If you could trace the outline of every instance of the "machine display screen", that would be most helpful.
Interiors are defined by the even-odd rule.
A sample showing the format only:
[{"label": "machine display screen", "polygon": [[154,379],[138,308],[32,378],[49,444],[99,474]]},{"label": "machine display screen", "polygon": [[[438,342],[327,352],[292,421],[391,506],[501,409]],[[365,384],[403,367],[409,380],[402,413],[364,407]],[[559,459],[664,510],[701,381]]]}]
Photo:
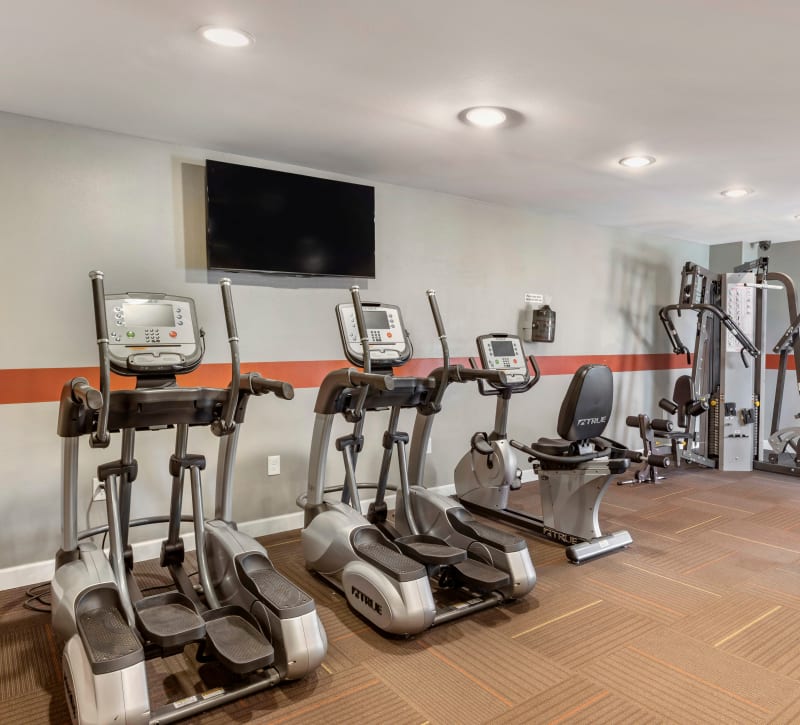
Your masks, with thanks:
[{"label": "machine display screen", "polygon": [[131,326],[158,327],[170,327],[175,325],[175,320],[173,306],[169,304],[157,303],[159,304],[124,304],[123,309],[126,325]]},{"label": "machine display screen", "polygon": [[387,311],[364,310],[364,321],[367,329],[389,329],[390,325]]},{"label": "machine display screen", "polygon": [[509,357],[514,355],[514,345],[512,341],[498,341],[496,340],[491,343],[492,354],[496,357]]}]

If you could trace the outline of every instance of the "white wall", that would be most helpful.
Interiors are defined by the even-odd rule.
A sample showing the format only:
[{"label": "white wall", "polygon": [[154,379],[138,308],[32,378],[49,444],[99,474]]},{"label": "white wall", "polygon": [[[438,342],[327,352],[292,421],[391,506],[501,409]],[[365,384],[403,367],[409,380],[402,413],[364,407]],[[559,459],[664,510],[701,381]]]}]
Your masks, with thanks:
[{"label": "white wall", "polygon": [[[0,369],[97,365],[88,270],[103,269],[108,292],[165,290],[195,298],[208,343],[206,362],[227,362],[227,345],[216,277],[205,271],[201,168],[206,157],[291,170],[286,166],[0,113],[0,241],[3,264]],[[680,268],[687,258],[707,265],[708,247],[673,240],[650,238],[557,217],[420,190],[376,184],[377,276],[363,285],[363,297],[401,304],[419,357],[435,357],[440,353],[424,292],[436,287],[454,356],[475,355],[474,337],[482,332],[516,330],[525,291],[549,293],[559,317],[555,344],[528,346],[537,355],[571,355],[670,352],[654,312],[676,298]],[[0,569],[51,558],[60,543],[59,440],[55,433],[57,403],[0,405],[0,512]],[[250,276],[233,278],[244,369],[247,361],[342,359],[333,306],[346,298],[350,280],[307,281]],[[315,389],[300,389],[292,403],[269,398],[252,400],[239,448],[235,515],[244,522],[296,511],[294,497],[304,489]],[[446,484],[473,431],[491,428],[494,403],[480,398],[473,386],[450,389],[441,421],[434,429],[429,482]],[[169,431],[139,435],[140,476],[134,486],[134,515],[166,513],[169,484],[165,466],[173,443]],[[512,408],[510,432],[522,440],[552,434],[568,376],[549,376]],[[670,392],[676,371],[615,375],[616,420],[609,433],[635,442],[618,422],[625,414],[654,409],[656,399]],[[207,453],[206,501],[212,503],[216,440],[205,430],[192,430],[189,450]],[[82,443],[81,477],[86,483],[79,506],[86,510],[95,465],[118,455],[114,448],[95,452]],[[281,454],[282,475],[266,478],[266,455]],[[373,444],[360,463],[366,477],[378,454]],[[138,539],[158,538],[162,531],[135,532]],[[330,474],[337,476],[338,460],[330,453]],[[366,428],[378,434],[380,420]]]}]

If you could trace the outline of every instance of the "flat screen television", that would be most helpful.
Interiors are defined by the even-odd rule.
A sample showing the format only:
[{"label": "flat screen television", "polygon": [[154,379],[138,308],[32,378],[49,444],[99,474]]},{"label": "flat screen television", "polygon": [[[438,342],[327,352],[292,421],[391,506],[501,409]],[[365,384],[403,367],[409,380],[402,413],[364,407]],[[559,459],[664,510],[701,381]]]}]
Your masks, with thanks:
[{"label": "flat screen television", "polygon": [[206,160],[206,240],[208,268],[216,270],[247,271],[296,276],[330,276],[375,278],[375,262],[374,187],[216,161]]}]

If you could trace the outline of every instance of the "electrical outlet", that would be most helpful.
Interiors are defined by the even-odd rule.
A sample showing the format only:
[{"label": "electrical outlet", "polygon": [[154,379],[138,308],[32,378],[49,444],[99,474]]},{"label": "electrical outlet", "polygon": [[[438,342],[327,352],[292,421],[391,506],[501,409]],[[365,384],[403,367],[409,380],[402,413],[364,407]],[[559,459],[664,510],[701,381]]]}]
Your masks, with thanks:
[{"label": "electrical outlet", "polygon": [[92,501],[106,501],[106,495],[105,484],[101,482],[97,478],[93,478],[93,492]]},{"label": "electrical outlet", "polygon": [[272,455],[268,456],[267,463],[267,476],[280,475],[280,455]]}]

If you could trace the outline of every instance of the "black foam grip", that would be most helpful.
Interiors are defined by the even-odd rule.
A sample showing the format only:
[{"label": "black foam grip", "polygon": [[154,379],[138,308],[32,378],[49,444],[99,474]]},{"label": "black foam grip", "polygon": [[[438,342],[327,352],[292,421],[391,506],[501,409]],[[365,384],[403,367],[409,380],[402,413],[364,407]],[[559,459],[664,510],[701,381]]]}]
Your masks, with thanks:
[{"label": "black foam grip", "polygon": [[286,382],[264,378],[259,375],[253,374],[250,380],[251,388],[256,395],[266,394],[272,392],[278,397],[286,400],[290,400],[294,398],[294,390],[292,385]]},{"label": "black foam grip", "polygon": [[368,385],[376,389],[390,391],[394,389],[394,381],[391,375],[386,375],[367,373],[363,373],[355,371],[350,373],[350,380],[351,384],[361,386]]},{"label": "black foam grip", "polygon": [[92,271],[90,275],[92,287],[94,311],[95,316],[97,340],[107,339],[108,335],[106,318],[104,284],[102,272],[96,271]]},{"label": "black foam grip", "polygon": [[506,377],[504,372],[498,370],[480,369],[472,369],[459,366],[458,375],[461,381],[482,380],[492,383],[502,384],[506,383]]},{"label": "black foam grip", "polygon": [[639,416],[626,416],[626,426],[632,427],[639,428]]},{"label": "black foam grip", "polygon": [[690,415],[695,416],[699,415],[708,410],[709,406],[708,402],[704,400],[696,400],[691,403],[687,409],[687,411]]},{"label": "black foam grip", "polygon": [[445,335],[445,330],[436,298],[436,294],[434,290],[428,290],[427,293],[436,329],[438,335],[442,336]]},{"label": "black foam grip", "polygon": [[667,398],[663,398],[659,401],[658,405],[661,409],[670,414],[674,414],[678,411],[678,406],[675,402]]},{"label": "black foam grip", "polygon": [[647,461],[648,464],[657,467],[666,468],[671,466],[671,459],[669,455],[662,455],[652,454],[648,456]]},{"label": "black foam grip", "polygon": [[232,297],[230,280],[224,279],[220,281],[221,291],[225,316],[227,333],[229,338],[233,338],[238,337],[237,328],[234,312]]},{"label": "black foam grip", "polygon": [[650,421],[650,425],[653,430],[667,432],[672,431],[673,427],[672,422],[664,419],[654,419]]},{"label": "black foam grip", "polygon": [[98,411],[102,408],[103,402],[103,397],[99,390],[94,388],[83,378],[78,378],[72,381],[72,391],[73,397],[76,401],[86,406],[89,410]]}]

